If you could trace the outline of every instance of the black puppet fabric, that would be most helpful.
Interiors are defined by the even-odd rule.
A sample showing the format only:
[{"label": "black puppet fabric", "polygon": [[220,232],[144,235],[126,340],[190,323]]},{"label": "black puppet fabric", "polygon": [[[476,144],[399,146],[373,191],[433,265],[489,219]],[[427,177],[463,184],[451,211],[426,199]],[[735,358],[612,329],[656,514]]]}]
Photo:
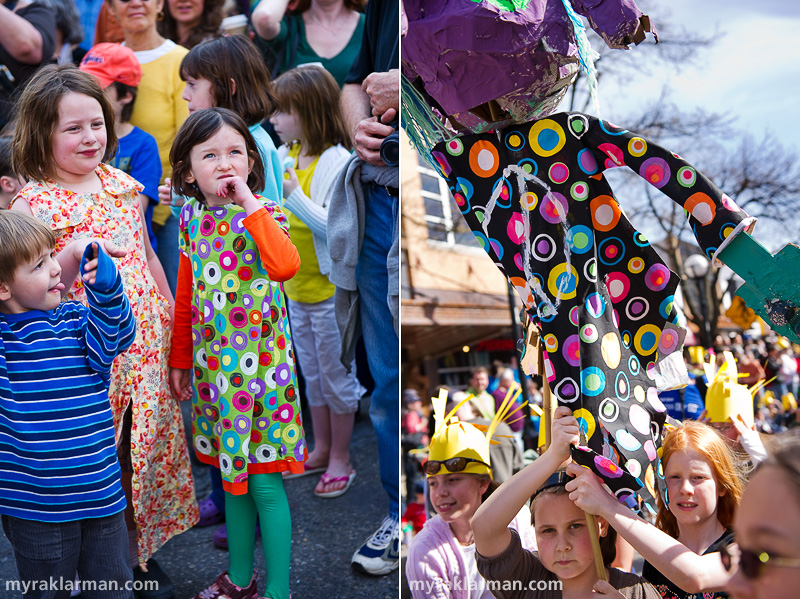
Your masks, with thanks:
[{"label": "black puppet fabric", "polygon": [[518,292],[535,323],[539,325],[545,350],[545,371],[558,404],[572,408],[581,425],[591,452],[573,451],[573,458],[599,473],[620,498],[630,504],[635,489],[648,503],[654,496],[658,474],[657,450],[666,413],[656,391],[680,384],[685,372],[681,351],[685,331],[675,324],[674,294],[680,278],[666,267],[642,234],[635,230],[621,209],[602,171],[625,165],[684,207],[698,242],[709,257],[748,215],[708,180],[677,155],[630,132],[593,117],[577,113],[564,113],[491,132],[467,135],[438,144],[431,153],[473,233]]}]

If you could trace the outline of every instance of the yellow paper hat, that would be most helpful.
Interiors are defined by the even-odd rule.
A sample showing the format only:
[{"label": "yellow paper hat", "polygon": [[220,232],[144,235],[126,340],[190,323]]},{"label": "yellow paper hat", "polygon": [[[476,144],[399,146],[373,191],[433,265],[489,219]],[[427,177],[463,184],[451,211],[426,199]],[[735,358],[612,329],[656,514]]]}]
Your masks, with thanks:
[{"label": "yellow paper hat", "polygon": [[703,364],[708,378],[712,382],[708,388],[705,401],[708,419],[712,422],[729,422],[731,417],[735,419],[737,415],[741,415],[744,422],[748,427],[752,427],[754,423],[753,396],[751,390],[744,385],[738,383],[738,374],[736,364],[732,352],[723,352],[725,362],[714,375],[713,370],[713,364]]},{"label": "yellow paper hat", "polygon": [[[428,459],[443,462],[452,458],[461,457],[477,460],[468,462],[466,468],[459,472],[491,476],[490,444],[498,442],[492,440],[492,436],[498,424],[511,412],[517,396],[507,395],[488,427],[479,426],[459,421],[454,414],[465,402],[472,400],[470,395],[446,414],[447,390],[441,389],[438,397],[432,398],[435,426],[434,434],[430,442]],[[448,473],[447,467],[443,463],[439,471],[436,475]]]}]

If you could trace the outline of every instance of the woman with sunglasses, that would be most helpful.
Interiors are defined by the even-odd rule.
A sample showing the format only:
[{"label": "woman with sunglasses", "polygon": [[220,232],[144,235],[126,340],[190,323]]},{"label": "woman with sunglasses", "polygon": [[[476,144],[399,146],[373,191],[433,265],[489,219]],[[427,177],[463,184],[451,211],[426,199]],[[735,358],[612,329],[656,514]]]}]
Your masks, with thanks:
[{"label": "woman with sunglasses", "polygon": [[739,546],[723,549],[723,565],[736,573],[725,588],[734,599],[767,599],[796,596],[800,587],[800,440],[794,439],[784,445],[757,468],[745,490],[734,520],[734,528]]},{"label": "woman with sunglasses", "polygon": [[577,478],[565,485],[577,507],[606,519],[645,559],[642,577],[655,586],[663,599],[711,599],[728,597],[722,591],[731,578],[730,572],[725,569],[720,550],[733,542],[732,522],[742,493],[742,485],[729,448],[721,436],[704,422],[685,421],[682,426],[669,432],[662,441],[662,463],[666,485],[666,503],[661,495],[657,493],[658,511],[655,526],[640,518],[604,489],[599,478],[585,468],[571,464],[566,472]]},{"label": "woman with sunglasses", "polygon": [[[458,420],[445,424],[456,410],[445,416],[443,407],[439,411],[434,397],[434,414],[436,421],[436,429],[429,448],[429,459],[424,465],[431,503],[437,514],[428,520],[411,543],[405,571],[412,597],[416,599],[477,599],[489,599],[493,596],[487,588],[486,582],[477,570],[471,520],[475,512],[499,485],[492,480],[489,452],[489,438],[475,426]],[[518,532],[524,547],[536,550],[535,535],[524,507],[509,526]],[[489,434],[495,429],[490,423]],[[502,419],[502,412],[495,418]]]}]

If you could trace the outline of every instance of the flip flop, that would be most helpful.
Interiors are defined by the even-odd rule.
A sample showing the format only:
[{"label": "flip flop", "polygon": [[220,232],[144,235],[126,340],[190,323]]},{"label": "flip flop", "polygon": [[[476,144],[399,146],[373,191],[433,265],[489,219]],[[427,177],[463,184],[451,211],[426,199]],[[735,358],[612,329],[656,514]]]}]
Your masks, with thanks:
[{"label": "flip flop", "polygon": [[288,471],[284,472],[283,476],[283,480],[289,480],[302,477],[313,474],[324,472],[327,470],[327,467],[320,467],[316,468],[308,469],[301,473],[288,473]]},{"label": "flip flop", "polygon": [[346,481],[346,485],[341,489],[325,493],[314,492],[317,497],[324,498],[333,498],[341,496],[348,490],[356,476],[356,471],[352,470],[349,476],[333,477],[327,474],[327,472],[322,475],[320,480],[325,484]]}]

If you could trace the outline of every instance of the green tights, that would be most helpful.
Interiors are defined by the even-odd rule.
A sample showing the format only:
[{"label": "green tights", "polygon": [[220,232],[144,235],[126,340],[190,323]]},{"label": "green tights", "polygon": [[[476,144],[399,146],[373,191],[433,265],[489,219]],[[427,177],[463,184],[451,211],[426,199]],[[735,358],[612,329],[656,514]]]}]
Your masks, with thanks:
[{"label": "green tights", "polygon": [[229,549],[229,577],[236,586],[245,587],[250,584],[253,576],[255,543],[254,531],[257,514],[260,520],[266,571],[266,597],[273,599],[289,599],[289,576],[291,545],[291,520],[289,507],[283,484],[282,473],[252,474],[248,476],[248,493],[241,495],[225,494],[225,508]]}]

